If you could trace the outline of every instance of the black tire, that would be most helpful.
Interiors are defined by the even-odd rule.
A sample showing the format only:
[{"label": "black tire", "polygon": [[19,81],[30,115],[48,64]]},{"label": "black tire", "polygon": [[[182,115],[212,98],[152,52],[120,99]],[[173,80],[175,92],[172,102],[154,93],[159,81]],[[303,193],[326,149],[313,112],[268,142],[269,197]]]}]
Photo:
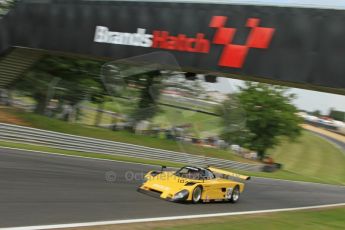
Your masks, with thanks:
[{"label": "black tire", "polygon": [[236,185],[233,190],[232,193],[230,201],[231,203],[235,203],[239,201],[240,197],[240,187],[237,185]]},{"label": "black tire", "polygon": [[196,186],[193,191],[192,194],[192,201],[193,203],[197,203],[201,201],[202,192],[203,190],[202,186]]}]

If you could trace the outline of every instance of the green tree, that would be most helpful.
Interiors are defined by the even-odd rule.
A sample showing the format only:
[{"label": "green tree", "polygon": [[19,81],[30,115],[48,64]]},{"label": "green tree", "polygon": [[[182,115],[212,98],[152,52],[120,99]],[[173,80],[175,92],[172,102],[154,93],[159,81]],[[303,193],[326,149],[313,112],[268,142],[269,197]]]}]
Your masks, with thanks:
[{"label": "green tree", "polygon": [[76,105],[81,101],[87,99],[97,102],[101,101],[105,94],[105,90],[99,76],[99,73],[102,63],[97,61],[82,59],[53,56],[45,56],[32,67],[15,86],[16,89],[21,91],[30,96],[36,101],[36,105],[35,112],[39,114],[45,114],[47,105],[51,99],[58,99],[61,104],[66,103],[72,106]]},{"label": "green tree", "polygon": [[0,17],[7,14],[19,1],[20,0],[1,0],[0,3]]},{"label": "green tree", "polygon": [[166,71],[163,72],[158,70],[154,70],[138,75],[133,75],[126,78],[127,83],[131,83],[136,85],[139,89],[138,98],[138,102],[135,108],[129,116],[136,122],[143,120],[148,120],[154,117],[157,113],[161,111],[159,107],[160,97],[161,91],[164,89],[183,90],[187,94],[194,97],[199,95],[203,90],[200,80],[190,81],[186,80],[181,82],[177,82],[167,81],[170,77],[174,77],[175,72]]},{"label": "green tree", "polygon": [[140,91],[139,95],[139,99],[137,104],[135,108],[130,115],[134,122],[138,122],[142,120],[147,120],[153,118],[159,111],[158,101],[160,96],[161,84],[162,76],[159,71],[152,71],[139,75],[131,77],[133,83],[134,81]]},{"label": "green tree", "polygon": [[335,120],[341,121],[345,121],[345,113],[344,111],[336,110],[332,108],[329,113],[329,117],[333,118]]},{"label": "green tree", "polygon": [[[244,87],[240,87],[240,92],[230,97],[222,103],[223,108],[219,110],[222,118],[222,124],[224,127],[222,134],[222,138],[230,143],[235,143],[256,151],[261,159],[266,155],[267,149],[271,148],[279,144],[282,135],[293,139],[300,135],[301,129],[299,124],[303,121],[296,114],[298,111],[291,102],[295,95],[287,93],[287,88],[279,86],[273,86],[261,83],[246,82]],[[232,128],[237,125],[239,115],[241,114],[245,120],[244,126],[237,129]],[[240,109],[235,107],[240,113],[233,112],[234,108],[234,101],[238,101]]]},{"label": "green tree", "polygon": [[311,115],[316,116],[318,117],[322,115],[320,110],[314,110],[315,111],[311,112]]}]

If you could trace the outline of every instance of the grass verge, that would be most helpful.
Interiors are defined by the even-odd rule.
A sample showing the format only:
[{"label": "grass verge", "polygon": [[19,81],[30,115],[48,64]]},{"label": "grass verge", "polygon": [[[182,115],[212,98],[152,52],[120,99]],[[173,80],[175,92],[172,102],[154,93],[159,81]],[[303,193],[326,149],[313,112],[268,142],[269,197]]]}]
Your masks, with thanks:
[{"label": "grass verge", "polygon": [[171,222],[171,226],[159,227],[152,227],[153,229],[168,230],[182,229],[187,230],[191,229],[206,230],[215,230],[230,229],[234,230],[238,229],[240,230],[244,229],[249,230],[253,229],[258,230],[258,229],[273,230],[279,229],[280,230],[301,229],[305,230],[338,229],[345,229],[345,223],[344,219],[345,213],[345,206],[329,209],[313,210],[273,213],[267,214],[226,217],[222,218],[215,218],[209,221],[205,220],[200,223],[196,222],[192,224],[185,224],[177,223],[178,227]]},{"label": "grass verge", "polygon": [[345,158],[343,153],[331,143],[318,136],[308,131],[304,131],[302,136],[295,142],[284,141],[281,145],[270,151],[271,156],[278,162],[283,164],[283,169],[289,172],[296,174],[296,176],[302,175],[311,179],[336,184],[345,184]]}]

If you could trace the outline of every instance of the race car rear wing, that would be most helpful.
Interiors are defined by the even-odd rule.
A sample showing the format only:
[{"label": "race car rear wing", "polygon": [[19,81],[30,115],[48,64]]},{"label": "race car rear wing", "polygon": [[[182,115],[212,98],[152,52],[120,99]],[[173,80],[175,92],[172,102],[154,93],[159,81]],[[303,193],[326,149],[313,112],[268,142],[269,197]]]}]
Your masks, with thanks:
[{"label": "race car rear wing", "polygon": [[213,167],[208,167],[208,169],[215,173],[216,173],[232,177],[238,178],[244,180],[250,180],[250,176],[247,176],[239,174],[224,170],[215,168]]}]

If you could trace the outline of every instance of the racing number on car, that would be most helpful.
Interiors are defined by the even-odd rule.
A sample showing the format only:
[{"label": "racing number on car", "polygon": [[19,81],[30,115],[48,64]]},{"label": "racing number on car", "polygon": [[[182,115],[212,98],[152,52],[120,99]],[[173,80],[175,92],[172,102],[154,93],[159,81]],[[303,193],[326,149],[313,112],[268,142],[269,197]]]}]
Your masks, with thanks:
[{"label": "racing number on car", "polygon": [[227,199],[231,199],[232,193],[232,188],[227,188],[226,192],[225,193],[225,198]]}]

